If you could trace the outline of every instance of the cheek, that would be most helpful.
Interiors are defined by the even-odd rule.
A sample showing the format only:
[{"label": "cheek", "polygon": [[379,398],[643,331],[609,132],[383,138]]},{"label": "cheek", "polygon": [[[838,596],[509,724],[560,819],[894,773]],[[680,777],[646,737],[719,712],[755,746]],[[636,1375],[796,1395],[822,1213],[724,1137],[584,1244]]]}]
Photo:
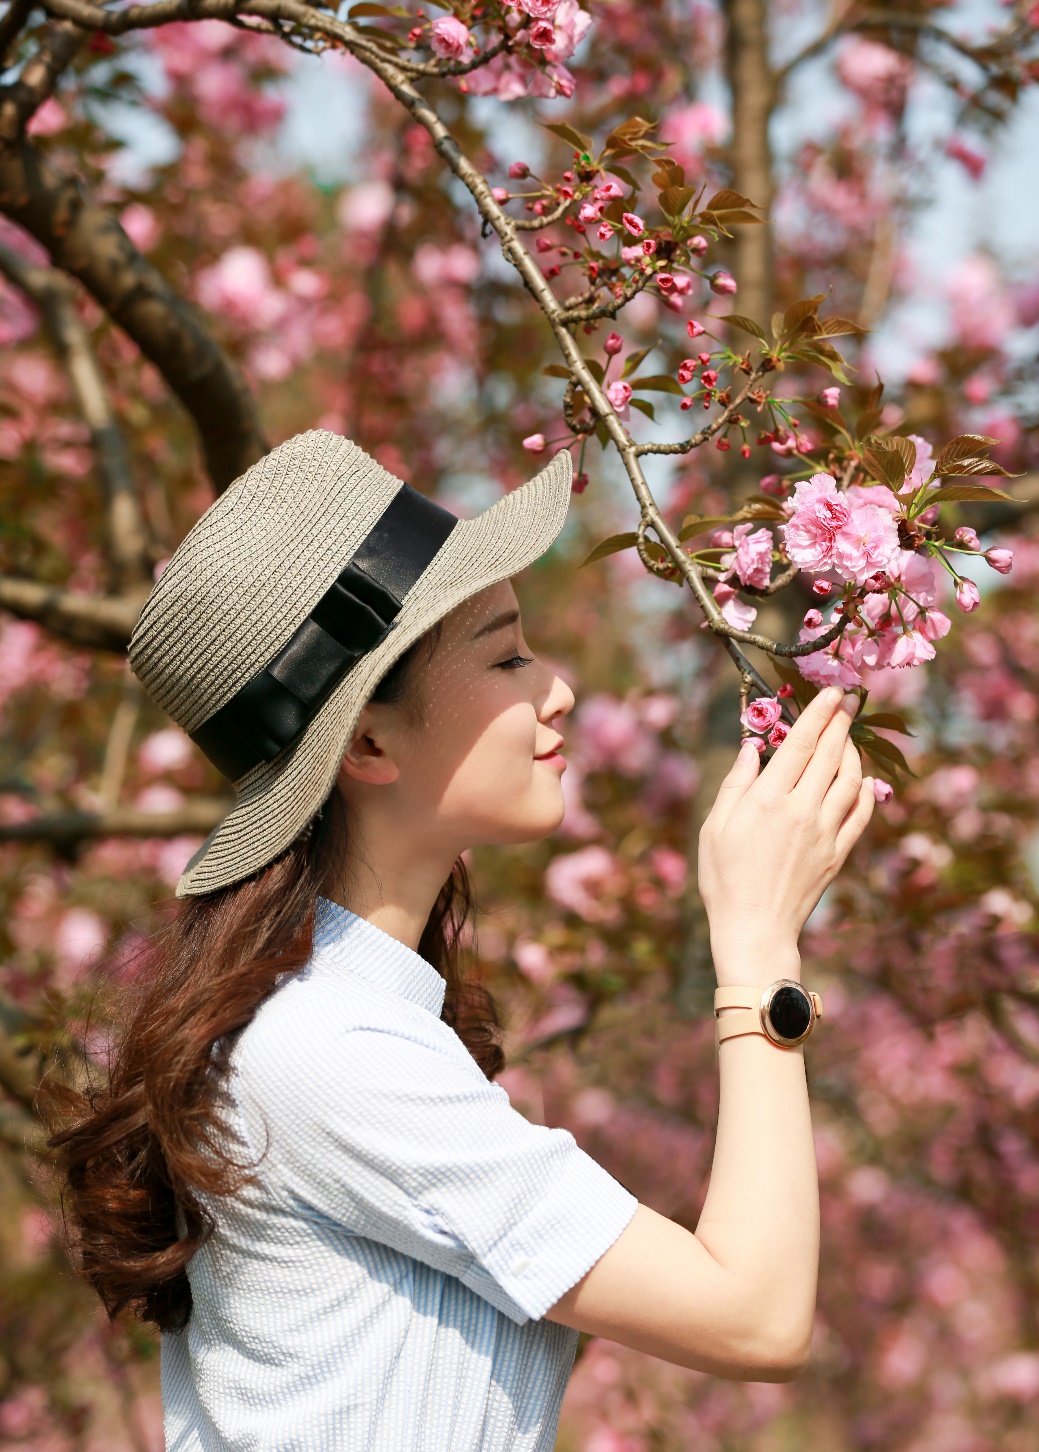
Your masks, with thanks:
[{"label": "cheek", "polygon": [[442,804],[446,810],[467,815],[482,815],[499,807],[502,802],[516,802],[520,795],[528,791],[535,769],[533,757],[537,728],[536,714],[529,703],[501,706],[479,729],[469,735],[467,746],[457,755],[446,780]]}]

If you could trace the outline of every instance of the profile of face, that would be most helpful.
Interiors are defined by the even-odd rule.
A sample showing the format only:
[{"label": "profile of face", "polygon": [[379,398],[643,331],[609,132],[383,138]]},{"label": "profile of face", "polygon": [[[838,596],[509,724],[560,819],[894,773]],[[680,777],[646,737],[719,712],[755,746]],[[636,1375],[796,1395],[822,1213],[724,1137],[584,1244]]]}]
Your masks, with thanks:
[{"label": "profile of face", "polygon": [[417,672],[408,700],[399,705],[368,703],[342,761],[338,785],[366,837],[380,836],[380,828],[407,834],[407,851],[430,852],[450,862],[465,848],[488,844],[513,844],[541,839],[561,824],[564,810],[561,780],[565,765],[559,721],[573,709],[574,695],[564,681],[526,646],[514,587],[507,581],[482,590],[446,616],[432,659]]}]

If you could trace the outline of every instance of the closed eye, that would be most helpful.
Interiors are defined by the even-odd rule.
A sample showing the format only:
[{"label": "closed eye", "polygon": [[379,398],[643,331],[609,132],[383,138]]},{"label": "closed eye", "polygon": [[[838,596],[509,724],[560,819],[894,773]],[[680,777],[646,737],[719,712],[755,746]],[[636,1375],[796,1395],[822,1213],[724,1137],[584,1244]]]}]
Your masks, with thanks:
[{"label": "closed eye", "polygon": [[534,657],[525,657],[518,654],[505,661],[498,663],[496,668],[505,669],[518,669],[533,663]]}]

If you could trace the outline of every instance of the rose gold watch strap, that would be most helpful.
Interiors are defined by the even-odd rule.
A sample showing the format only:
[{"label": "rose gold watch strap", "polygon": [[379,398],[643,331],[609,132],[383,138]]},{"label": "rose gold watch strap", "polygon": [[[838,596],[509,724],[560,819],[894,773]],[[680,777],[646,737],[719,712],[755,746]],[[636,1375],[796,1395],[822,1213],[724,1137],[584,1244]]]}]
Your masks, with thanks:
[{"label": "rose gold watch strap", "polygon": [[723,1008],[736,1008],[757,1009],[760,1003],[764,989],[742,986],[727,986],[716,988],[714,996],[714,1006],[715,1012]]},{"label": "rose gold watch strap", "polygon": [[730,1012],[716,1022],[716,1035],[718,1043],[733,1037],[756,1033],[767,1038],[761,1023],[760,1011],[756,1008]]}]

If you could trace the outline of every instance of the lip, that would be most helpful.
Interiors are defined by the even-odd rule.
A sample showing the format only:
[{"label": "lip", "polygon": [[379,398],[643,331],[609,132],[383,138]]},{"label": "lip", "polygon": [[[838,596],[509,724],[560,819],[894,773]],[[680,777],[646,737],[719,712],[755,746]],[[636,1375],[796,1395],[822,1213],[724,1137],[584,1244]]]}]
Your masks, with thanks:
[{"label": "lip", "polygon": [[563,739],[561,736],[554,745],[547,751],[535,756],[534,760],[547,761],[564,761],[560,748],[563,746]]}]

